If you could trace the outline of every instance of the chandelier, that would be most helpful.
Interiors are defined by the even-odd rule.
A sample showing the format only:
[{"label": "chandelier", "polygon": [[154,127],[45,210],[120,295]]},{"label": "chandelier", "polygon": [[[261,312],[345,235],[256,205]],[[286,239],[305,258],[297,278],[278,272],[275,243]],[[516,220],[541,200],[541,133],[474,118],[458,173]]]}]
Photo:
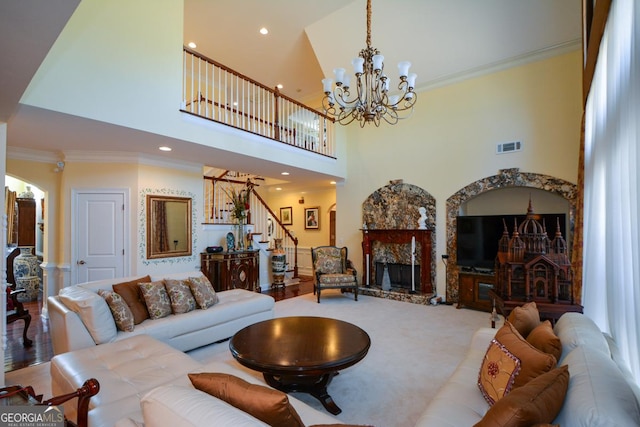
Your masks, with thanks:
[{"label": "chandelier", "polygon": [[362,128],[367,123],[373,123],[378,127],[382,119],[392,125],[411,115],[417,96],[414,90],[416,78],[416,73],[408,73],[411,63],[407,61],[399,62],[398,67],[400,79],[397,87],[399,94],[389,94],[390,79],[384,74],[383,55],[376,49],[371,47],[371,0],[367,0],[367,25],[366,48],[360,51],[359,56],[352,60],[355,76],[355,92],[352,98],[349,75],[345,75],[345,68],[337,68],[333,70],[335,75],[335,88],[332,79],[326,78],[322,80],[323,88],[325,95],[322,101],[323,108],[326,114],[335,118],[338,123],[346,126],[357,119]]}]

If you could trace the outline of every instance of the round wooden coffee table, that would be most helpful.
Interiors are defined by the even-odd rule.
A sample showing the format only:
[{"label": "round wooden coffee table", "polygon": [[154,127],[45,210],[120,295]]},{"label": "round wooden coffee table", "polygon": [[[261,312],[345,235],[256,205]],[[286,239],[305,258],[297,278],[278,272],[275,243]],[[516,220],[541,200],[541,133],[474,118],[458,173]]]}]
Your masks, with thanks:
[{"label": "round wooden coffee table", "polygon": [[340,320],[318,317],[283,317],[260,322],[246,327],[235,334],[230,341],[230,350],[239,363],[249,368],[263,373],[265,380],[270,386],[285,392],[306,392],[317,398],[329,412],[335,415],[341,412],[327,391],[327,387],[338,371],[353,365],[363,359],[368,352],[371,342],[367,333],[357,326]]}]

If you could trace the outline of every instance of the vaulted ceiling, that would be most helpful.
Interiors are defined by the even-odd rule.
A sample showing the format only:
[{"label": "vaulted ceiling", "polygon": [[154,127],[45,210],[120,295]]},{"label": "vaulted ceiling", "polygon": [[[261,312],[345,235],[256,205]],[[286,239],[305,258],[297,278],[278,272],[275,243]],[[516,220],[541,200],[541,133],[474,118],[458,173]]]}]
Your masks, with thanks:
[{"label": "vaulted ceiling", "polygon": [[[406,59],[413,63],[412,71],[418,74],[417,90],[430,88],[527,61],[579,47],[581,34],[581,0],[372,0],[372,45],[384,54],[387,74],[393,79],[397,78],[396,63]],[[320,80],[325,76],[332,76],[332,68],[340,66],[349,70],[351,61],[366,44],[366,0],[184,0],[184,43],[195,42],[199,52],[271,87],[282,84],[282,93],[317,107],[322,94]],[[19,101],[33,75],[81,0],[20,0],[0,2],[0,121],[9,122],[8,146],[19,144],[33,119],[29,108],[19,108]],[[65,141],[75,140],[84,127],[78,118],[70,118],[51,112],[55,117],[55,135],[49,134],[52,142],[46,147],[53,152],[65,152]],[[126,139],[127,129],[105,126],[101,131],[102,138],[85,138],[86,150],[105,150],[105,141]],[[194,150],[192,156],[181,160],[198,162],[202,155]],[[267,36],[259,35],[261,26],[270,29]],[[49,112],[37,111],[39,121]],[[110,138],[108,132],[117,132],[117,138]],[[64,132],[75,132],[73,138]]]}]

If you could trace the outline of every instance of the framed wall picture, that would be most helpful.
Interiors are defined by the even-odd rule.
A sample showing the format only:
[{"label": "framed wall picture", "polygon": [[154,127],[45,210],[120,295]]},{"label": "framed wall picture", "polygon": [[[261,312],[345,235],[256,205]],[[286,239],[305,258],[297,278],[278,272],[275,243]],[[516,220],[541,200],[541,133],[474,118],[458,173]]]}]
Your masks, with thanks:
[{"label": "framed wall picture", "polygon": [[280,220],[283,225],[292,225],[293,221],[292,220],[292,207],[282,207],[284,208],[280,208]]},{"label": "framed wall picture", "polygon": [[319,210],[318,206],[313,208],[305,208],[305,229],[319,229]]}]

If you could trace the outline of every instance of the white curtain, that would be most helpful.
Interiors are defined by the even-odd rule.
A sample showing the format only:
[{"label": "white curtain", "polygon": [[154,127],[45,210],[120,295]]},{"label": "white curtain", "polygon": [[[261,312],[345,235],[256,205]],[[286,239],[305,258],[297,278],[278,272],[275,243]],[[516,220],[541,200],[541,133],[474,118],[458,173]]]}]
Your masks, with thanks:
[{"label": "white curtain", "polygon": [[640,181],[640,29],[640,3],[636,0],[614,0],[611,5],[605,33],[601,45],[594,78],[587,102],[585,116],[585,193],[583,299],[584,311],[604,330],[614,337],[636,380],[640,384],[640,359],[638,355],[640,344],[640,197],[638,193]]}]

